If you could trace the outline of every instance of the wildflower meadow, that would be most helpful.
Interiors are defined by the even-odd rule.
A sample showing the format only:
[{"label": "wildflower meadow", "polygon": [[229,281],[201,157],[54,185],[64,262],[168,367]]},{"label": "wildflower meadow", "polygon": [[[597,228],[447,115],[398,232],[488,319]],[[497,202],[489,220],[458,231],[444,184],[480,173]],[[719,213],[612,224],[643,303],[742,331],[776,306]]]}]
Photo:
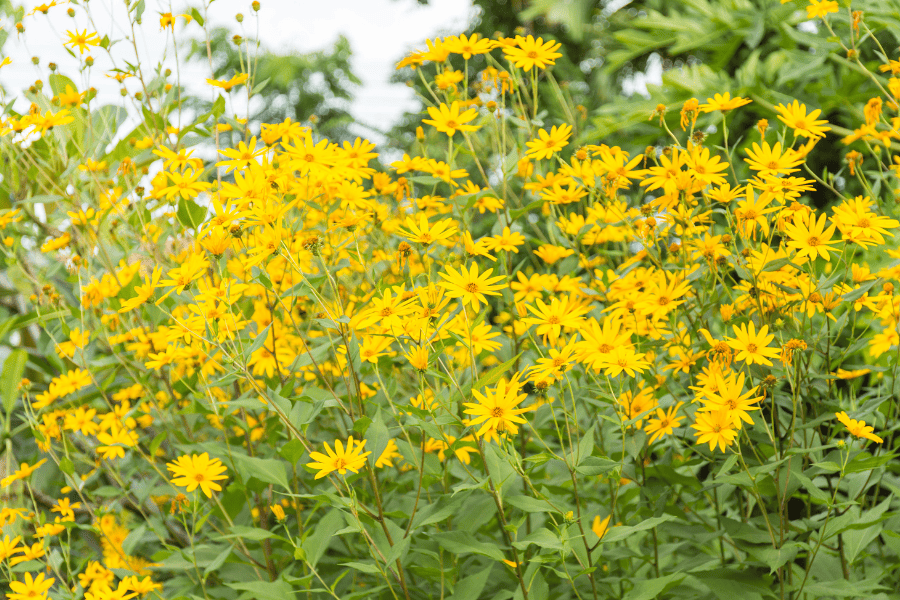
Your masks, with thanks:
[{"label": "wildflower meadow", "polygon": [[[523,24],[508,31],[468,31],[427,40],[398,60],[396,77],[414,89],[423,109],[374,143],[325,109],[269,122],[256,117],[280,73],[254,24],[266,1],[249,3],[228,35],[209,26],[214,0],[176,6],[157,0],[55,0],[37,7],[4,5],[2,40],[28,39],[31,25],[52,11],[71,19],[57,45],[79,68],[34,60],[43,77],[25,90],[4,89],[0,122],[0,597],[6,600],[567,599],[900,599],[900,46],[900,3],[868,0],[653,0],[645,2],[514,2]],[[662,82],[641,93],[623,93],[649,56],[664,57]],[[142,56],[142,29],[165,37],[167,63]],[[192,89],[180,67],[198,59],[209,74]],[[581,29],[558,17],[563,6],[587,7]],[[112,102],[94,87],[102,80],[122,88]],[[323,80],[340,89],[339,68],[325,66]],[[104,31],[105,4],[116,5],[115,27]],[[602,29],[606,46],[591,51],[590,36]],[[341,94],[318,92],[321,107]]]}]

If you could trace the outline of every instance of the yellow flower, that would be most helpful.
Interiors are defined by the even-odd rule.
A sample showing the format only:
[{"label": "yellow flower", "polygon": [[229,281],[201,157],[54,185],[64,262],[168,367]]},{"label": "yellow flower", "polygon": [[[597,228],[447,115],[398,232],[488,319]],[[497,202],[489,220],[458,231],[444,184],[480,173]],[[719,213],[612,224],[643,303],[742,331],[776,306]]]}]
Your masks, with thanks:
[{"label": "yellow flower", "polygon": [[32,577],[31,573],[25,573],[23,581],[11,581],[9,584],[11,593],[7,594],[7,600],[46,600],[48,591],[53,585],[56,579],[52,578],[45,579],[44,573],[39,573],[36,577]]},{"label": "yellow flower", "polygon": [[817,219],[811,214],[808,220],[800,215],[795,215],[792,224],[785,224],[785,233],[789,240],[786,247],[796,250],[798,257],[808,257],[813,260],[820,256],[830,262],[829,251],[835,250],[829,246],[840,242],[831,240],[837,226],[833,224],[826,229],[827,216],[823,214]]},{"label": "yellow flower", "polygon": [[803,157],[793,150],[787,147],[782,153],[782,146],[780,142],[771,147],[766,141],[760,145],[754,142],[751,149],[745,150],[748,156],[745,160],[751,169],[758,171],[761,177],[768,175],[785,175],[798,171],[797,166],[803,163]]},{"label": "yellow flower", "polygon": [[468,304],[477,310],[482,303],[487,304],[486,295],[501,295],[498,291],[506,286],[497,284],[504,276],[489,277],[494,269],[489,269],[479,274],[478,264],[474,262],[468,271],[465,266],[461,266],[458,272],[451,266],[446,266],[446,272],[439,272],[439,276],[446,280],[438,284],[446,290],[446,295],[451,298],[459,298],[464,306]]},{"label": "yellow flower", "polygon": [[479,39],[477,32],[468,38],[463,34],[459,36],[450,36],[444,40],[444,48],[451,53],[462,55],[465,60],[470,59],[473,55],[484,54],[488,52],[493,48],[495,43],[491,40],[483,38]]},{"label": "yellow flower", "polygon": [[466,124],[476,118],[478,114],[477,108],[470,108],[460,113],[461,104],[457,101],[453,101],[449,107],[442,102],[439,107],[426,107],[431,119],[423,119],[423,123],[434,126],[439,131],[445,133],[451,137],[458,131],[476,131],[480,126]]},{"label": "yellow flower", "polygon": [[507,432],[514,435],[518,433],[518,425],[527,421],[519,415],[530,410],[526,408],[515,408],[527,398],[527,394],[521,393],[521,383],[516,375],[511,381],[501,380],[494,389],[485,389],[483,393],[477,390],[471,390],[478,403],[463,403],[466,408],[465,413],[474,416],[469,424],[475,425],[482,424],[476,433],[479,437],[498,432]]},{"label": "yellow flower", "polygon": [[774,334],[768,334],[768,326],[764,325],[757,331],[752,321],[747,324],[733,326],[735,338],[725,338],[728,345],[738,352],[735,359],[744,361],[748,364],[757,364],[773,366],[769,358],[777,358],[780,354],[777,348],[767,346],[774,338]]},{"label": "yellow flower", "polygon": [[725,410],[720,411],[696,413],[696,422],[690,426],[698,431],[694,435],[698,437],[697,444],[709,443],[711,452],[718,445],[721,451],[725,451],[725,448],[732,445],[737,435],[737,433],[733,426],[732,420]]},{"label": "yellow flower", "polygon": [[665,411],[657,407],[655,417],[648,417],[644,432],[650,435],[648,443],[652,444],[655,440],[660,438],[665,435],[671,435],[676,427],[680,427],[680,422],[684,417],[675,415],[684,402],[679,402],[674,406]]},{"label": "yellow flower", "polygon": [[714,98],[707,98],[707,103],[699,106],[700,110],[705,113],[720,111],[724,113],[753,102],[746,98],[739,97],[731,98],[729,92],[722,94],[714,94]]},{"label": "yellow flower", "polygon": [[864,438],[880,444],[883,443],[883,439],[873,433],[874,427],[866,425],[865,421],[850,419],[846,412],[842,411],[834,414],[837,418],[847,429],[850,434],[858,438]]},{"label": "yellow flower", "polygon": [[217,481],[228,479],[225,474],[226,468],[218,458],[210,459],[208,453],[203,453],[199,455],[185,455],[167,464],[167,468],[173,475],[171,484],[181,487],[185,487],[187,492],[192,492],[199,486],[204,494],[208,497],[212,497],[212,492],[222,490]]},{"label": "yellow flower", "polygon": [[543,69],[550,65],[555,64],[555,59],[563,56],[555,51],[562,47],[560,43],[550,40],[545,43],[540,37],[535,40],[531,34],[526,37],[519,36],[515,37],[515,46],[505,44],[503,51],[507,58],[517,67],[529,72],[534,66]]},{"label": "yellow flower", "polygon": [[592,525],[591,529],[601,540],[605,534],[608,530],[611,517],[611,514],[602,520],[598,514],[594,519]]},{"label": "yellow flower", "polygon": [[549,158],[568,144],[568,139],[572,133],[572,127],[566,123],[558,127],[554,125],[549,133],[543,129],[538,130],[538,137],[526,142],[529,150],[524,157],[531,159],[542,159]]},{"label": "yellow flower", "polygon": [[818,18],[824,18],[827,14],[839,12],[839,7],[838,2],[831,0],[810,0],[809,4],[807,7],[808,19]]},{"label": "yellow flower", "polygon": [[98,34],[95,32],[88,33],[87,28],[82,32],[80,32],[76,29],[74,33],[70,31],[66,32],[69,38],[64,44],[65,46],[69,46],[73,49],[78,48],[81,55],[91,46],[95,46],[99,45],[101,40]]},{"label": "yellow flower", "polygon": [[398,233],[410,240],[421,244],[427,246],[434,242],[446,240],[454,236],[457,232],[457,228],[455,222],[451,219],[444,219],[433,224],[429,224],[428,220],[424,212],[419,212],[418,217],[418,225],[411,215],[405,219],[406,229],[400,229]]},{"label": "yellow flower", "polygon": [[357,473],[365,466],[366,458],[371,452],[361,452],[367,440],[356,442],[351,436],[347,442],[346,450],[340,440],[335,440],[335,447],[334,452],[325,441],[324,445],[327,455],[319,452],[311,452],[310,457],[314,462],[307,463],[306,466],[319,471],[314,478],[319,479],[336,470],[341,475],[346,474],[347,470]]},{"label": "yellow flower", "polygon": [[233,88],[247,81],[250,76],[246,73],[241,73],[228,80],[221,81],[223,80],[206,79],[206,82],[210,85],[220,88],[226,91],[229,91]]},{"label": "yellow flower", "polygon": [[396,458],[403,458],[399,451],[396,441],[394,439],[390,439],[386,445],[385,449],[375,463],[376,468],[392,467],[394,466],[393,461]]},{"label": "yellow flower", "polygon": [[47,462],[46,459],[42,459],[31,467],[28,463],[22,463],[19,469],[11,475],[8,476],[0,480],[0,488],[8,487],[10,484],[18,480],[23,480],[27,478],[37,470],[42,465]]},{"label": "yellow flower", "polygon": [[824,120],[816,120],[821,113],[820,109],[814,110],[807,114],[805,105],[795,100],[787,106],[780,104],[775,107],[779,114],[778,118],[789,127],[794,130],[795,136],[811,138],[824,137],[826,132],[832,129],[825,126],[829,123]]}]

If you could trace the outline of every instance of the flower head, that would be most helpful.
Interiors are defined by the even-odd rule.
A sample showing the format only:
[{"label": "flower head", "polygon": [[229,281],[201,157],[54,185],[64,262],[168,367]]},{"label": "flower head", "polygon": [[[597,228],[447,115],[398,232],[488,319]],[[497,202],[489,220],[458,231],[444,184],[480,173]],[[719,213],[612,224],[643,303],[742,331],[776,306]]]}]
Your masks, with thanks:
[{"label": "flower head", "polygon": [[306,464],[310,468],[319,470],[314,479],[319,479],[334,471],[344,475],[349,470],[356,474],[365,466],[366,458],[371,452],[362,452],[367,440],[357,442],[352,436],[347,440],[346,450],[340,440],[335,440],[333,451],[327,442],[324,443],[326,454],[318,452],[310,452],[310,458],[314,461]]},{"label": "flower head", "polygon": [[192,492],[199,486],[204,494],[208,497],[212,497],[212,491],[221,491],[221,486],[215,482],[227,479],[225,474],[226,468],[218,458],[210,459],[208,453],[203,453],[199,455],[184,455],[172,462],[167,464],[167,468],[173,475],[171,484],[181,487],[185,487],[187,492]]}]

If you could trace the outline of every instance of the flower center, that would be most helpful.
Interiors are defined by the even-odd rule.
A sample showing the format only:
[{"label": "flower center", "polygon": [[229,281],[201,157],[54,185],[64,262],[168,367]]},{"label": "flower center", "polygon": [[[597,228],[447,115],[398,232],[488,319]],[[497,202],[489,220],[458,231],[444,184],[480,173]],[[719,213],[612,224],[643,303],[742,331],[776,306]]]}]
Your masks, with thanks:
[{"label": "flower center", "polygon": [[817,247],[820,243],[820,242],[819,238],[815,236],[810,236],[812,237],[808,238],[807,244],[812,247]]},{"label": "flower center", "polygon": [[472,293],[474,293],[473,294],[477,292],[478,288],[477,284],[473,283],[469,283],[465,288],[467,292]]}]

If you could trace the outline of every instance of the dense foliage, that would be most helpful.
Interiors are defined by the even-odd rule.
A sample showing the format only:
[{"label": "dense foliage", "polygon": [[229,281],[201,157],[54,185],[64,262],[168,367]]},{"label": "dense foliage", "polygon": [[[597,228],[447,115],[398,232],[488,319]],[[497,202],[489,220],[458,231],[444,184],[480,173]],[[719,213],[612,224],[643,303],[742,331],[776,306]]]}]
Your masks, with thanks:
[{"label": "dense foliage", "polygon": [[[819,0],[764,5],[787,36],[779,41],[745,30],[724,65],[697,50],[697,64],[671,69],[632,130],[608,116],[640,107],[619,96],[611,108],[577,102],[590,84],[554,74],[566,48],[541,35],[455,36],[425,41],[397,67],[418,81],[426,106],[396,159],[384,165],[374,144],[362,139],[329,139],[347,123],[308,112],[342,96],[350,76],[345,46],[313,58],[282,59],[206,25],[210,5],[181,14],[153,13],[142,0],[126,2],[132,27],[163,27],[171,44],[202,38],[216,101],[188,103],[175,73],[119,55],[122,105],[100,105],[90,85],[92,53],[125,51],[92,25],[91,4],[39,7],[12,28],[27,37],[28,19],[68,9],[78,23],[61,41],[84,65],[75,79],[55,70],[22,94],[28,110],[6,106],[0,131],[4,297],[0,487],[0,590],[8,600],[74,599],[493,598],[897,598],[900,585],[900,470],[897,465],[900,349],[900,256],[896,201],[900,185],[900,57],[885,41],[900,24],[900,16]],[[614,37],[654,36],[674,53],[716,44],[671,15],[695,10],[738,26],[755,4],[692,0],[637,14]],[[297,113],[270,123],[253,98],[270,87]],[[329,93],[303,99],[308,76],[318,68],[334,85]],[[799,63],[780,62],[794,42],[820,61],[805,75]],[[287,63],[299,80],[277,78]],[[630,60],[621,48],[605,60]]]}]

